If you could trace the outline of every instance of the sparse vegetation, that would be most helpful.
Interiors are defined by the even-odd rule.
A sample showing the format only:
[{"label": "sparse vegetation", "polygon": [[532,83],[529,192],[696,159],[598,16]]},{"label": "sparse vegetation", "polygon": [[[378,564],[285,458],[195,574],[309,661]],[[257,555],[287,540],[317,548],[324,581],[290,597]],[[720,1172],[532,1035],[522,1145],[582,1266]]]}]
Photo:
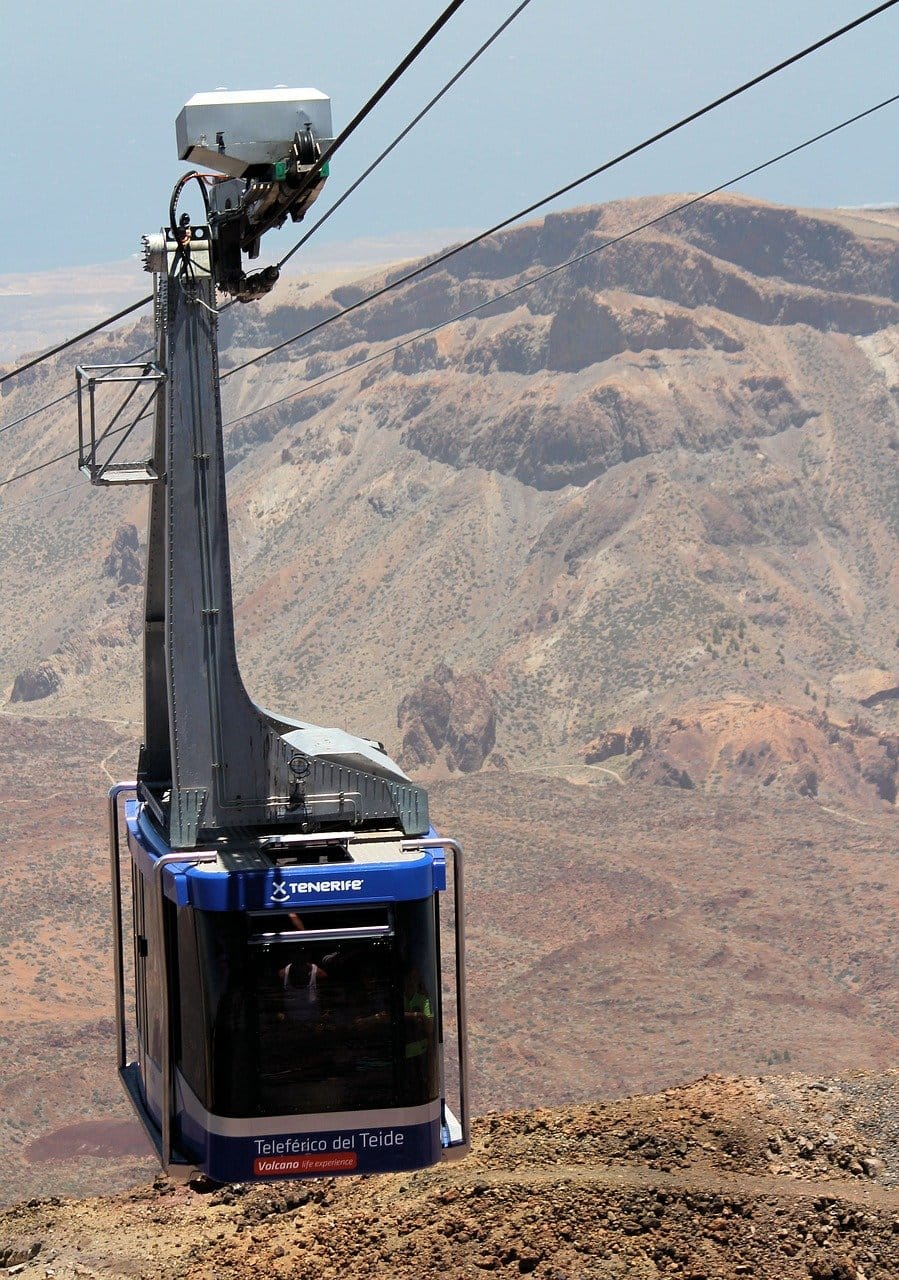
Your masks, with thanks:
[{"label": "sparse vegetation", "polygon": [[[874,753],[899,724],[894,702],[861,716],[834,677],[857,668],[894,667],[899,644],[889,595],[899,506],[884,444],[896,429],[872,333],[898,314],[883,284],[891,242],[849,235],[845,259],[804,257],[818,274],[812,288],[745,260],[754,238],[684,223],[675,239],[633,240],[583,266],[583,312],[617,327],[616,350],[590,348],[596,331],[555,322],[571,298],[570,280],[546,280],[511,310],[477,317],[411,349],[408,363],[364,369],[229,434],[229,482],[241,661],[253,695],[274,708],[396,742],[396,705],[440,660],[483,679],[497,708],[497,745],[513,768],[434,787],[434,817],[472,850],[472,983],[477,1109],[560,1100],[568,1093],[650,1089],[703,1071],[884,1066],[896,1058],[896,912],[883,907],[891,891],[890,782]],[[112,1067],[102,769],[133,768],[139,730],[76,716],[140,717],[141,588],[116,589],[101,569],[118,527],[143,523],[144,497],[61,488],[48,521],[43,489],[35,479],[0,499],[0,556],[5,568],[0,653],[4,689],[23,668],[62,653],[70,665],[56,694],[0,716],[2,1047],[11,1075],[0,1087],[8,1195],[38,1194],[45,1171],[21,1155],[27,1143],[77,1117],[126,1116]],[[498,252],[393,305],[379,305],[245,379],[240,412],[416,330],[427,309],[517,281],[521,262],[539,270],[630,215],[625,205],[516,231],[516,264],[504,281]],[[632,757],[614,755],[592,771],[579,763],[586,742],[613,724],[653,723],[684,747],[661,786],[640,780]],[[311,314],[301,283],[284,283],[283,304],[271,313],[228,312],[241,351],[297,330]],[[70,416],[49,413],[39,447],[15,433],[0,436],[4,475],[72,447]],[[70,388],[68,356],[3,400],[10,417]],[[736,227],[763,216],[751,202],[722,203]],[[104,1187],[136,1176],[131,1158],[103,1170]],[[84,1188],[81,1166],[60,1172],[55,1190]],[[771,317],[802,302],[802,323],[773,324]],[[556,1016],[574,983],[579,1018]],[[801,224],[826,238],[829,222],[805,214]],[[737,731],[748,704],[759,708],[747,736]],[[737,709],[720,731],[709,719],[725,706]],[[792,759],[800,740],[822,760]],[[687,253],[704,267],[684,275]],[[833,713],[822,729],[816,703]]]}]

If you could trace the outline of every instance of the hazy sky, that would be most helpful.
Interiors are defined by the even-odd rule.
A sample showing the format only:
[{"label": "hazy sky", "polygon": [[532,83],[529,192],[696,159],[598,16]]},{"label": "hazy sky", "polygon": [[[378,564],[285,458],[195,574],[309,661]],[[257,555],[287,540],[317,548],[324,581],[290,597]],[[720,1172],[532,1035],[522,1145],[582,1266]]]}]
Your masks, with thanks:
[{"label": "hazy sky", "polygon": [[[445,6],[444,0],[328,0],[320,4],[183,0],[0,1],[0,109],[3,160],[0,273],[121,260],[136,252],[140,235],[164,222],[170,189],[185,166],[176,156],[173,120],[188,97],[203,90],[312,85],[331,95],[336,130],[346,122]],[[321,243],[431,229],[488,226],[874,6],[873,0],[642,0],[626,4],[595,0],[532,0],[527,10],[321,233]],[[898,91],[899,5],[808,60],[563,200],[566,206],[631,195],[704,189]],[[813,206],[899,202],[896,141],[899,105],[743,185],[741,189],[770,200]],[[469,0],[335,160],[327,189],[334,198],[514,7],[517,0]],[[298,237],[291,227],[264,242],[269,259]]]}]

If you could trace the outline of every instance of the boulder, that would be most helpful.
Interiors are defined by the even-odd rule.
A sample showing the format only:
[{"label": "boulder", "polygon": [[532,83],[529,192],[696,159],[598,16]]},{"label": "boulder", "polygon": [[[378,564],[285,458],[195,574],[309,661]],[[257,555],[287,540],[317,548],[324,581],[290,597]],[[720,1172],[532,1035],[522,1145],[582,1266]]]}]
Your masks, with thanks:
[{"label": "boulder", "polygon": [[595,764],[616,756],[633,754],[650,746],[651,734],[647,726],[633,725],[628,728],[620,728],[607,731],[596,738],[585,748],[584,764]]}]

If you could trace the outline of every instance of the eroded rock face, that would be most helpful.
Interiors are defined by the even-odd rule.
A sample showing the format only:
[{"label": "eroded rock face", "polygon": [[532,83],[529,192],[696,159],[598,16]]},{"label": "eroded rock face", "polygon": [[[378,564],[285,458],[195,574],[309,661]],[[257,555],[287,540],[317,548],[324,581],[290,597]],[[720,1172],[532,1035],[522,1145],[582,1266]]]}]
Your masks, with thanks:
[{"label": "eroded rock face", "polygon": [[[830,802],[850,797],[895,805],[899,787],[899,734],[877,733],[861,724],[833,724],[825,714],[803,712],[733,697],[657,724],[640,757],[634,762],[630,776],[666,785],[711,790],[726,773],[729,786],[759,793],[768,789]],[[584,762],[591,763],[614,754],[628,754],[626,732],[618,731],[601,736],[588,746]]]},{"label": "eroded rock face", "polygon": [[493,750],[496,734],[496,716],[491,694],[483,677],[473,673],[458,676],[444,663],[423,680],[415,691],[402,700],[397,710],[397,724],[404,733],[400,758],[404,767],[414,770],[440,763],[452,771],[471,773],[479,771]]},{"label": "eroded rock face", "polygon": [[865,668],[857,671],[839,673],[832,678],[831,685],[834,690],[846,698],[867,707],[874,707],[880,703],[899,699],[899,676],[896,672],[875,668]]},{"label": "eroded rock face", "polygon": [[585,764],[595,764],[616,756],[631,755],[637,751],[649,747],[651,742],[650,730],[644,726],[633,725],[628,728],[613,729],[602,733],[585,748],[584,759]]},{"label": "eroded rock face", "polygon": [[627,349],[627,341],[622,329],[621,321],[612,308],[586,290],[579,290],[568,302],[561,305],[555,315],[550,329],[547,368],[559,371],[575,371],[602,361]]},{"label": "eroded rock face", "polygon": [[561,303],[554,315],[549,331],[546,367],[552,371],[574,372],[626,351],[709,349],[733,352],[743,349],[741,341],[715,325],[698,323],[690,314],[663,307],[654,310],[638,306],[625,306],[619,296],[615,304],[596,293],[581,288],[572,298]]},{"label": "eroded rock face", "polygon": [[105,575],[114,579],[119,586],[130,585],[137,585],[142,581],[143,567],[139,546],[138,535],[135,525],[129,523],[120,526],[115,535],[109,552],[104,562],[103,569]]},{"label": "eroded rock face", "polygon": [[25,669],[16,676],[10,699],[11,703],[37,701],[52,695],[61,687],[62,681],[60,674],[50,662],[43,662],[34,667]]},{"label": "eroded rock face", "polygon": [[874,787],[879,797],[891,804],[896,804],[899,787],[899,735],[891,734],[881,734],[876,737],[860,740],[855,748],[863,779]]}]

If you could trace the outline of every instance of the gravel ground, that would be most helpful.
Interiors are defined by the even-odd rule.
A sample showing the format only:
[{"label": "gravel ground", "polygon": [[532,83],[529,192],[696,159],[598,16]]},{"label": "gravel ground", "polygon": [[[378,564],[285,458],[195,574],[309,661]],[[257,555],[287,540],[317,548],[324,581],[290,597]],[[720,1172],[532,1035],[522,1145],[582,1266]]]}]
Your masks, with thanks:
[{"label": "gravel ground", "polygon": [[0,1214],[0,1268],[30,1280],[115,1280],[145,1276],[146,1280],[352,1280],[377,1276],[408,1280],[441,1275],[460,1277],[533,1275],[539,1280],[655,1280],[660,1277],[700,1280],[893,1280],[899,1275],[899,1205],[894,1152],[898,1072],[820,1080],[791,1076],[750,1080],[710,1077],[661,1094],[582,1106],[486,1116],[477,1123],[473,1152],[466,1161],[414,1174],[235,1187],[179,1186],[165,1178],[121,1196],[94,1200],[36,1199]]}]

